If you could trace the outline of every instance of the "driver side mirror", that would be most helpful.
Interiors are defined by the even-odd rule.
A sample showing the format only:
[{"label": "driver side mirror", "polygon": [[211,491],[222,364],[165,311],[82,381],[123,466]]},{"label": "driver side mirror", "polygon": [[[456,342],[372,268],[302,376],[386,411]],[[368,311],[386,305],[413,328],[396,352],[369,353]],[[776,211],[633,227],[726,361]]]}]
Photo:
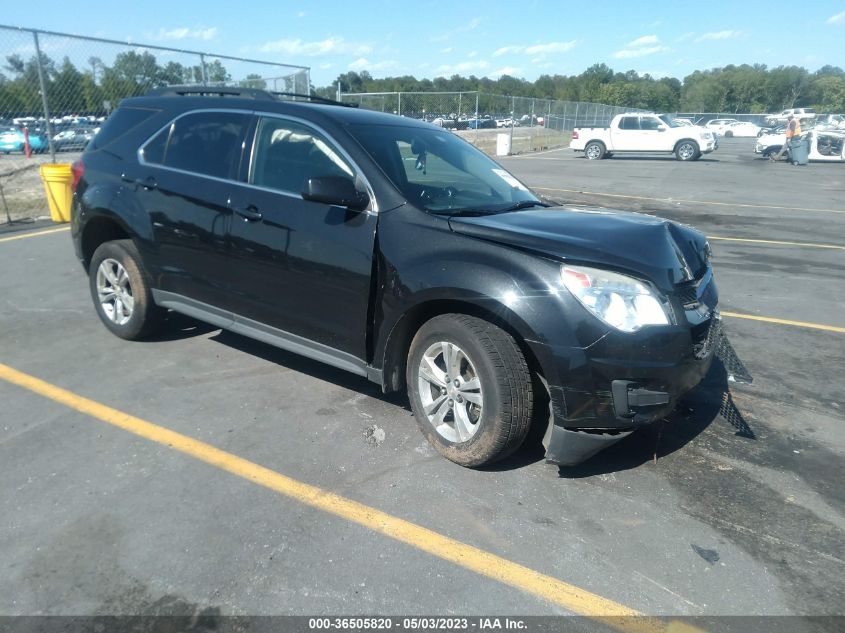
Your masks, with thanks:
[{"label": "driver side mirror", "polygon": [[310,178],[305,182],[301,194],[303,199],[326,204],[345,207],[355,211],[364,210],[370,203],[369,195],[356,189],[354,182],[350,178],[333,176]]},{"label": "driver side mirror", "polygon": [[662,125],[662,124],[657,126],[657,130],[663,132],[661,131],[666,131],[667,127],[666,125]]}]

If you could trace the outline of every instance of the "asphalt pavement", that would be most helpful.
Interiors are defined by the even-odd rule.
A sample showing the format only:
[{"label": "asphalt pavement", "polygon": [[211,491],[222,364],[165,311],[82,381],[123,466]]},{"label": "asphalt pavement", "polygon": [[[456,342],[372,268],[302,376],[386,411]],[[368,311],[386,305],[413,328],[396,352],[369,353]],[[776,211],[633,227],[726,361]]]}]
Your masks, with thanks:
[{"label": "asphalt pavement", "polygon": [[[842,378],[845,373],[845,238],[845,164],[776,165],[753,156],[753,139],[725,139],[717,152],[690,164],[654,157],[588,161],[566,150],[504,158],[500,162],[549,199],[658,214],[696,226],[711,236],[723,311],[764,320],[725,316],[724,323],[738,355],[754,377],[753,385],[730,384],[720,364],[663,424],[632,436],[577,468],[560,468],[544,463],[537,437],[506,462],[481,470],[464,469],[439,457],[417,430],[404,395],[385,396],[366,380],[174,314],[164,334],[150,342],[128,343],[109,334],[94,315],[86,280],[65,230],[11,241],[22,232],[0,234],[0,363],[74,394],[224,451],[226,455],[277,473],[332,494],[434,532],[410,530],[405,542],[360,515],[327,511],[298,494],[226,468],[227,458],[210,463],[157,434],[145,438],[116,424],[118,416],[52,398],[48,389],[32,390],[0,378],[0,614],[355,614],[598,615],[604,602],[557,603],[534,584],[473,567],[473,560],[508,561],[614,603],[651,615],[733,615],[842,614],[845,591],[845,441]],[[477,548],[463,557],[434,549],[427,540],[442,537]]]}]

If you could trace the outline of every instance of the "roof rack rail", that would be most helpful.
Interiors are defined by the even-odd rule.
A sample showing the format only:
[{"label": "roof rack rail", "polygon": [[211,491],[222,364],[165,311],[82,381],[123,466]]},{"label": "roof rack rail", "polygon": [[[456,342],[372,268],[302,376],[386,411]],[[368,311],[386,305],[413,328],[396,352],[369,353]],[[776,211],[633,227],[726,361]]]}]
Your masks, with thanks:
[{"label": "roof rack rail", "polygon": [[148,92],[145,96],[219,96],[224,97],[228,96],[264,100],[272,100],[273,98],[267,91],[249,88],[219,86],[197,85],[172,85],[155,88]]},{"label": "roof rack rail", "polygon": [[276,100],[280,97],[288,97],[304,99],[332,105],[347,107],[358,107],[357,104],[345,103],[314,95],[291,92],[274,92],[261,89],[240,87],[197,85],[172,85],[152,89],[144,96],[208,96],[231,97],[260,100]]},{"label": "roof rack rail", "polygon": [[277,96],[300,98],[325,104],[357,108],[359,104],[350,103],[346,103],[315,95],[291,92],[271,92],[270,94]]}]

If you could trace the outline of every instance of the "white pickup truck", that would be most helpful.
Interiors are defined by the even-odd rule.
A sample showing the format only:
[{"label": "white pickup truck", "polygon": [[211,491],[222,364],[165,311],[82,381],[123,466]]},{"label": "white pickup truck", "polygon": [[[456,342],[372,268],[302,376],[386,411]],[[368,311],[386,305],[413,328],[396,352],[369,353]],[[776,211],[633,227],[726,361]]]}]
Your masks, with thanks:
[{"label": "white pickup truck", "polygon": [[575,128],[572,134],[571,149],[584,152],[587,159],[594,160],[609,157],[616,153],[628,152],[635,153],[673,153],[678,160],[696,160],[706,153],[712,152],[717,147],[715,135],[711,132],[700,127],[680,124],[669,117],[662,118],[650,113],[623,113],[614,117],[609,127],[595,127]]}]

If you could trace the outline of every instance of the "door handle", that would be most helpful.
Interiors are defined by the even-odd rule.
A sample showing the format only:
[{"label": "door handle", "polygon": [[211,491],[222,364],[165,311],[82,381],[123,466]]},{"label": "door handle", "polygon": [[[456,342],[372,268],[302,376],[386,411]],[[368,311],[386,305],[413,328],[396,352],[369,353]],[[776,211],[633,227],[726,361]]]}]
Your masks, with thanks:
[{"label": "door handle", "polygon": [[140,177],[136,178],[123,174],[121,177],[122,181],[129,183],[147,190],[151,190],[157,188],[157,181],[152,175],[145,178]]},{"label": "door handle", "polygon": [[256,221],[261,220],[263,216],[261,212],[254,205],[250,205],[244,208],[232,208],[233,212],[243,218],[247,221]]}]

